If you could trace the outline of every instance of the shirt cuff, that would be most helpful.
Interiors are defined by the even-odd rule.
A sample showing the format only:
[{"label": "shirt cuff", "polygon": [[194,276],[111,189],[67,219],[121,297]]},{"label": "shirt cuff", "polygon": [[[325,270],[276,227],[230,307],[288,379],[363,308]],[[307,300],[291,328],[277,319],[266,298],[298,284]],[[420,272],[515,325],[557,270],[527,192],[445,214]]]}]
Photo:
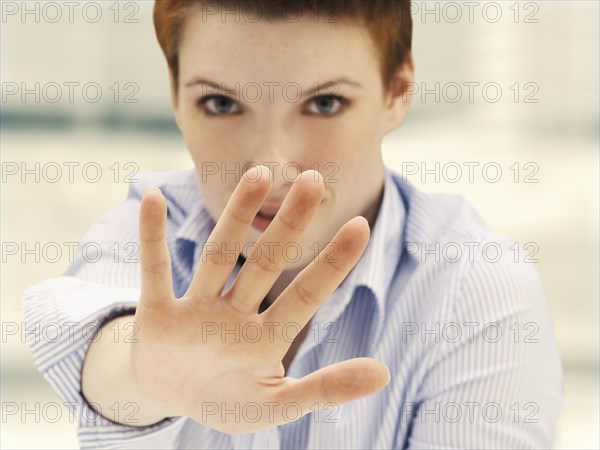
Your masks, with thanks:
[{"label": "shirt cuff", "polygon": [[167,418],[158,423],[145,427],[135,427],[111,421],[97,413],[83,397],[81,387],[81,376],[84,358],[89,346],[97,337],[97,332],[103,325],[117,317],[134,313],[139,300],[140,290],[136,288],[110,287],[72,277],[64,276],[46,280],[27,289],[23,297],[23,310],[25,321],[25,332],[36,366],[46,380],[50,383],[78,423],[78,437],[82,448],[102,447],[107,448],[121,447],[124,443],[128,448],[173,447],[174,437],[186,418],[182,417]]}]

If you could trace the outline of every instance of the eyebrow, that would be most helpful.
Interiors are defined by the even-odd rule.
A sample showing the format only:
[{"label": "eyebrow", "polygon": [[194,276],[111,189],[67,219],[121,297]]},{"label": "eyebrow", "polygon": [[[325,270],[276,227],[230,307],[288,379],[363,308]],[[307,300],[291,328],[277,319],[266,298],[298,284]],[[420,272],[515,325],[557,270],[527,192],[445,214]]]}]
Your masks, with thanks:
[{"label": "eyebrow", "polygon": [[[363,85],[344,76],[342,76],[332,80],[320,83],[314,83],[312,87],[303,92],[302,98],[311,95],[320,90],[327,89],[332,86],[344,84],[359,88],[363,88]],[[191,87],[197,85],[204,85],[209,86],[219,91],[231,94],[236,96],[236,89],[229,88],[222,83],[220,84],[214,81],[199,77],[195,77],[185,84],[185,87]],[[264,88],[269,88],[267,84]]]}]

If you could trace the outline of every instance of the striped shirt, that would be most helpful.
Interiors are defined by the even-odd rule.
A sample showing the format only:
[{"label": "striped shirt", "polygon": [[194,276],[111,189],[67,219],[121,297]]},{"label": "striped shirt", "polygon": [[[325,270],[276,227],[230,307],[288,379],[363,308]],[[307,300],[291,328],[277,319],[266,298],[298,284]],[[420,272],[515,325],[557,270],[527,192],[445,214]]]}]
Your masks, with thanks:
[{"label": "striped shirt", "polygon": [[[462,196],[424,193],[386,166],[383,200],[365,253],[341,285],[314,315],[308,332],[286,374],[297,379],[321,368],[350,358],[368,356],[384,362],[391,371],[390,383],[376,394],[342,405],[327,405],[299,418],[295,404],[285,408],[289,423],[253,433],[233,435],[221,433],[186,417],[173,417],[143,428],[116,423],[94,412],[81,393],[81,373],[84,356],[97,328],[116,316],[133,313],[140,294],[138,216],[142,195],[151,185],[160,187],[168,203],[167,235],[172,262],[175,295],[180,298],[189,286],[203,247],[214,225],[199,194],[195,171],[149,172],[138,175],[139,183],[131,184],[126,200],[101,217],[84,236],[75,259],[62,276],[46,280],[29,288],[24,295],[24,313],[27,329],[41,330],[49,323],[60,324],[66,331],[51,339],[43,333],[27,334],[37,367],[78,419],[78,435],[82,448],[254,448],[259,449],[336,448],[550,448],[555,420],[563,404],[562,369],[542,282],[534,262],[521,245],[489,229],[471,205]],[[240,269],[240,259],[228,281],[228,288]]]}]

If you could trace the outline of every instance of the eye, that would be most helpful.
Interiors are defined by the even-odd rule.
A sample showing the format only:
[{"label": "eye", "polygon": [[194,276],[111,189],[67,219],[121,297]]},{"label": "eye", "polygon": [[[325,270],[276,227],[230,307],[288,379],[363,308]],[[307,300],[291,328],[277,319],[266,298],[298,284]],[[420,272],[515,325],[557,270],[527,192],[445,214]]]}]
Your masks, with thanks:
[{"label": "eye", "polygon": [[313,114],[325,116],[332,116],[337,114],[349,103],[347,99],[343,97],[332,95],[315,96],[310,102],[309,108],[309,112]]},{"label": "eye", "polygon": [[197,103],[204,110],[206,115],[218,116],[219,115],[228,115],[240,113],[239,107],[235,101],[229,97],[222,95],[208,95],[201,98]]}]

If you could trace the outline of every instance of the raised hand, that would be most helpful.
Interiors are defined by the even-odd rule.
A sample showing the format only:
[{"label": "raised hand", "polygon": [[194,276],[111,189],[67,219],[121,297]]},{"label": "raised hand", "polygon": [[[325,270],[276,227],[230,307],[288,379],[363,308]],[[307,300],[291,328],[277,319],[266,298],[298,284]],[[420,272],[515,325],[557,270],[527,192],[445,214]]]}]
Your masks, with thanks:
[{"label": "raised hand", "polygon": [[[389,371],[383,363],[369,358],[357,358],[328,366],[300,379],[286,377],[282,361],[291,344],[292,332],[305,326],[317,310],[330,296],[358,261],[369,240],[369,226],[363,217],[355,217],[342,226],[330,243],[309,265],[302,270],[266,311],[258,313],[259,305],[286,266],[282,247],[297,240],[309,223],[323,196],[324,186],[320,173],[310,170],[302,173],[295,182],[276,216],[247,256],[247,260],[229,289],[222,293],[244,243],[249,227],[270,190],[269,171],[265,166],[257,166],[246,172],[237,186],[209,238],[189,288],[183,297],[174,299],[171,273],[171,263],[166,237],[166,201],[158,189],[149,189],[142,201],[140,215],[140,258],[142,274],[141,298],[134,318],[138,327],[137,342],[131,345],[131,362],[134,377],[140,389],[151,399],[164,407],[165,414],[187,416],[216,430],[228,433],[246,433],[285,423],[290,419],[284,410],[291,404],[303,415],[332,403],[339,405],[375,393],[389,382]],[[336,257],[330,256],[333,247]],[[300,327],[285,326],[291,323]]]}]

